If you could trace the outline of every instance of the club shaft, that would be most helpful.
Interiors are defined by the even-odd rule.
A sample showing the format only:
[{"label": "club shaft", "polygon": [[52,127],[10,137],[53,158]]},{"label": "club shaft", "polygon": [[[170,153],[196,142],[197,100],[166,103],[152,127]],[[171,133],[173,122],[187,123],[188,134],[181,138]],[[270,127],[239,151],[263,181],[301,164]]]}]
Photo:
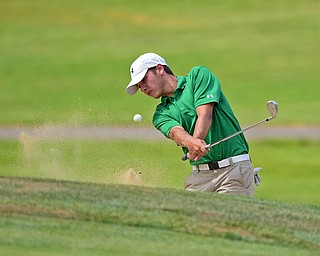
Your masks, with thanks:
[{"label": "club shaft", "polygon": [[[207,144],[205,147],[206,149],[210,149],[210,148],[219,144],[222,142],[223,142],[240,134],[248,130],[265,122],[269,121],[274,118],[271,116],[267,118],[256,123],[241,130],[235,133],[220,140],[216,142],[211,144]],[[186,155],[182,156],[182,160],[184,161],[188,159],[188,154],[184,154]]]},{"label": "club shaft", "polygon": [[218,141],[214,143],[206,145],[205,148],[209,149],[210,148],[219,144],[222,142],[223,142],[240,134],[254,127],[259,125],[272,119],[272,117],[270,117],[268,118],[263,120],[256,123],[241,130],[233,134]]}]

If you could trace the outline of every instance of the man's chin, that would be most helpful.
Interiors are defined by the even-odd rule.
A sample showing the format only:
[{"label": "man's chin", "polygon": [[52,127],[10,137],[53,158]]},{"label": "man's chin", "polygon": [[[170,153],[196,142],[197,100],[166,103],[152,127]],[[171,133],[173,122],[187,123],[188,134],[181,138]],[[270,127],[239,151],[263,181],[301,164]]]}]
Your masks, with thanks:
[{"label": "man's chin", "polygon": [[162,96],[160,95],[155,95],[151,93],[150,93],[147,95],[155,99],[158,99]]}]

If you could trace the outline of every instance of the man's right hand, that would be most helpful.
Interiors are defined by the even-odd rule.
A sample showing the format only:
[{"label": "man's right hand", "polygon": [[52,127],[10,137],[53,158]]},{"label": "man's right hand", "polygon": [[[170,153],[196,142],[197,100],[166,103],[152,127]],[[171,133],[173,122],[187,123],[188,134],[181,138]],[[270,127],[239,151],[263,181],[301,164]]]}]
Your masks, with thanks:
[{"label": "man's right hand", "polygon": [[205,148],[206,144],[206,143],[204,140],[198,139],[191,137],[190,141],[187,143],[186,147],[187,147],[189,151],[187,155],[190,160],[192,160],[196,161],[200,159],[206,155],[208,151],[209,150]]},{"label": "man's right hand", "polygon": [[189,152],[187,157],[191,160],[198,160],[205,156],[208,151],[209,150],[204,147],[206,146],[206,142],[205,141],[201,139],[195,138],[189,134],[180,126],[177,126],[172,128],[169,134],[169,137],[173,140],[179,145],[187,148]]}]

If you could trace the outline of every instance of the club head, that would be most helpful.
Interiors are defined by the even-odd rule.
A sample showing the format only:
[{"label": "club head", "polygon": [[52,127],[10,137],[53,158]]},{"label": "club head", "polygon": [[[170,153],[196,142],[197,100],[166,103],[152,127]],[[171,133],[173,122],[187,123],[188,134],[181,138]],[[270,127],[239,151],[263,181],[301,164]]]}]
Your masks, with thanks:
[{"label": "club head", "polygon": [[272,119],[275,118],[276,118],[276,117],[278,113],[278,104],[277,102],[273,100],[269,100],[267,103],[267,107]]}]

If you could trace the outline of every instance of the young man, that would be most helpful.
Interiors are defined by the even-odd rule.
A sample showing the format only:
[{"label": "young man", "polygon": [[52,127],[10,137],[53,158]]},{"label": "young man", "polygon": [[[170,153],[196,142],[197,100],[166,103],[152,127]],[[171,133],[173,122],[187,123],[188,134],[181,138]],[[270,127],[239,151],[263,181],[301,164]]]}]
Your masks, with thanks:
[{"label": "young man", "polygon": [[241,130],[240,126],[226,98],[222,92],[219,81],[211,71],[205,67],[201,66],[194,67],[186,76],[175,76],[162,57],[154,53],[145,53],[137,58],[130,67],[131,81],[126,88],[126,92],[130,95],[135,94],[139,89],[147,95],[156,99],[161,98],[161,103],[157,106],[153,118],[153,125],[166,136],[180,145],[188,157],[192,166],[192,171],[185,181],[185,189],[189,191],[207,191],[230,194],[253,196],[254,192],[254,177],[252,165],[248,153],[248,145],[243,134],[238,135],[207,150],[204,145],[213,143],[234,133]]}]

